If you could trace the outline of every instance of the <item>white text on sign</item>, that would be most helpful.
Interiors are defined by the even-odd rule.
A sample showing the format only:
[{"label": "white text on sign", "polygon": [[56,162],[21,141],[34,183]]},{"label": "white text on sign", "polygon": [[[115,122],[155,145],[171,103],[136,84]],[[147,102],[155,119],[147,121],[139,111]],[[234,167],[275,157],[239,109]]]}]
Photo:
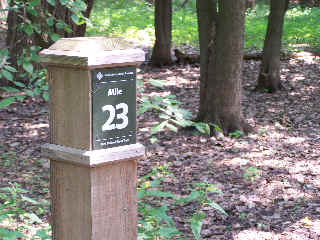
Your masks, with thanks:
[{"label": "white text on sign", "polygon": [[[109,117],[102,127],[102,131],[108,131],[116,129],[120,129],[119,130],[123,129],[127,127],[129,122],[127,114],[128,114],[128,105],[125,103],[120,103],[115,106],[115,107],[112,105],[106,105],[102,107],[102,111],[105,112],[105,111],[109,111]],[[119,124],[117,124],[113,123],[115,119],[120,119],[122,122]],[[121,110],[121,113],[116,114],[116,110]]]},{"label": "white text on sign", "polygon": [[108,89],[108,96],[113,96],[122,95],[123,94],[123,90],[118,88],[110,88],[112,89]]}]

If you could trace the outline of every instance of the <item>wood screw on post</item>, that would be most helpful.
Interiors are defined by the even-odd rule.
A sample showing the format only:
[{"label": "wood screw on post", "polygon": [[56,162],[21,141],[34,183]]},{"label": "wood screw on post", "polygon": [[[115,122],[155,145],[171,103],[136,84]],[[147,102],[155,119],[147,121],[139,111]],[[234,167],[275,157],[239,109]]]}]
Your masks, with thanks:
[{"label": "wood screw on post", "polygon": [[126,41],[114,38],[97,37],[95,38],[78,38],[60,39],[48,49],[44,50],[40,53],[42,63],[47,65],[50,91],[50,144],[42,145],[42,155],[50,159],[52,207],[53,240],[137,240],[136,176],[137,160],[143,158],[145,154],[144,146],[136,142],[136,67],[144,61],[144,51],[132,48]]}]

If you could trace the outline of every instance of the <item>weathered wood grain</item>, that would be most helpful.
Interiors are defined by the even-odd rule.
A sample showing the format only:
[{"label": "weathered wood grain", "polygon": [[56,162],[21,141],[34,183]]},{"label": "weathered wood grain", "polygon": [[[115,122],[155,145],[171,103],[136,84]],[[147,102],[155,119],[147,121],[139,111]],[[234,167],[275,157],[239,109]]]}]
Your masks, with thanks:
[{"label": "weathered wood grain", "polygon": [[139,49],[130,48],[130,44],[120,39],[111,39],[103,37],[98,37],[94,38],[75,38],[61,39],[48,49],[41,51],[40,54],[41,62],[46,65],[57,66],[63,66],[65,67],[90,69],[119,66],[133,66],[140,65],[145,59],[145,55],[143,51]]},{"label": "weathered wood grain", "polygon": [[76,148],[90,150],[92,145],[91,140],[91,78],[90,74],[87,70],[73,69],[68,69],[57,67],[49,67],[50,100],[50,135],[51,143]]},{"label": "weathered wood grain", "polygon": [[51,206],[53,238],[55,240],[92,240],[92,207],[91,190],[92,186],[91,182],[90,171],[87,167],[72,165],[72,164],[51,160],[51,178],[50,178],[52,202]]},{"label": "weathered wood grain", "polygon": [[129,160],[106,166],[103,167],[93,168],[91,172],[92,190],[92,239],[97,240],[137,240],[137,234],[136,229],[137,223],[136,178],[136,161]]},{"label": "weathered wood grain", "polygon": [[145,147],[138,143],[134,144],[105,149],[89,151],[58,145],[52,144],[44,144],[41,148],[42,156],[56,161],[60,161],[72,164],[81,165],[89,167],[97,167],[101,165],[113,164],[119,162],[126,161],[129,159],[142,159],[145,155]]}]

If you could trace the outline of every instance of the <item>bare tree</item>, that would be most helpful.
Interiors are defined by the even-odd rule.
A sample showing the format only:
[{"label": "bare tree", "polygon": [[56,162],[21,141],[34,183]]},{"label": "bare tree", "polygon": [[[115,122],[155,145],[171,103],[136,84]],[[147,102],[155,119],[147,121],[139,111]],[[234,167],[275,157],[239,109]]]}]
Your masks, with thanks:
[{"label": "bare tree", "polygon": [[284,20],[285,14],[288,8],[289,0],[271,0],[269,19],[268,24],[267,31],[264,44],[263,55],[260,71],[258,79],[257,90],[259,90],[271,92],[275,92],[283,88],[280,81],[280,60],[281,42],[283,30]]},{"label": "bare tree", "polygon": [[155,0],[155,33],[156,39],[155,44],[153,48],[152,57],[151,56],[152,65],[159,66],[168,65],[172,64],[171,50],[172,32],[172,0]]}]

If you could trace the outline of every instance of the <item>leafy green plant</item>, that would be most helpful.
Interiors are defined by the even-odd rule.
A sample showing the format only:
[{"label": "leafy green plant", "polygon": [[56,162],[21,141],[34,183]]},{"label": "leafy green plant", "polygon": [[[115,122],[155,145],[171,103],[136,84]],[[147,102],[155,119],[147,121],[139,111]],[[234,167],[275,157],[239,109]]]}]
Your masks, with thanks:
[{"label": "leafy green plant", "polygon": [[[28,83],[27,84],[19,81],[15,81],[13,77],[8,78],[6,77],[10,82],[12,82],[15,87],[8,86],[6,87],[0,87],[3,90],[12,96],[6,98],[1,101],[0,102],[0,109],[8,106],[15,102],[19,102],[18,101],[22,102],[27,97],[40,97],[47,101],[49,98],[48,85],[46,77],[47,72],[45,69],[41,69],[30,73],[30,79]],[[0,74],[0,78],[2,73],[2,71],[1,70]]]},{"label": "leafy green plant", "polygon": [[236,138],[237,139],[241,138],[244,134],[244,132],[240,130],[236,130],[236,131],[229,133],[229,136],[232,138]]},{"label": "leafy green plant", "polygon": [[[47,202],[39,202],[33,199],[26,196],[28,191],[22,188],[17,184],[11,184],[9,187],[0,188],[0,200],[1,204],[0,209],[0,239],[9,240],[13,240],[22,238],[27,236],[23,232],[34,228],[34,224],[39,225],[43,225],[42,220],[35,214],[31,211],[34,205],[38,207],[36,208],[46,207]],[[43,228],[35,232],[34,239],[52,239],[49,233],[50,229],[45,229]],[[22,226],[18,223],[23,222]]]},{"label": "leafy green plant", "polygon": [[[137,98],[140,104],[137,113],[142,114],[148,111],[155,111],[159,113],[159,117],[161,121],[152,127],[151,132],[152,135],[168,129],[171,131],[177,132],[179,127],[193,127],[201,133],[206,134],[210,134],[210,125],[206,123],[200,122],[195,122],[191,120],[192,114],[187,110],[181,107],[182,103],[176,99],[176,95],[168,95],[164,96],[144,96],[141,98]],[[163,88],[164,82],[159,80],[147,79],[145,81],[156,87]],[[138,87],[142,92],[144,84],[143,81],[138,79]],[[155,136],[151,141],[156,141]]]},{"label": "leafy green plant", "polygon": [[206,213],[202,210],[205,207],[209,206],[223,214],[227,216],[228,216],[227,212],[218,204],[212,200],[209,199],[208,194],[210,193],[214,193],[221,194],[221,191],[212,184],[211,184],[207,182],[203,182],[205,183],[192,183],[192,189],[190,194],[188,197],[182,198],[177,201],[180,203],[187,203],[192,201],[196,201],[198,207],[195,211],[190,220],[191,228],[194,236],[196,240],[202,240],[201,235],[201,231],[203,223],[206,217]]},{"label": "leafy green plant", "polygon": [[140,216],[138,228],[139,235],[138,239],[141,240],[176,239],[184,240],[185,239],[180,231],[175,226],[175,222],[168,212],[172,208],[193,202],[198,203],[190,220],[185,220],[190,223],[190,227],[196,240],[201,240],[201,233],[202,225],[206,215],[204,211],[202,211],[203,207],[209,206],[217,210],[226,216],[227,214],[221,206],[208,198],[208,193],[221,193],[221,191],[209,183],[193,183],[191,193],[186,197],[179,197],[175,194],[163,190],[162,184],[164,179],[171,176],[168,171],[168,167],[158,166],[160,167],[154,169],[151,173],[139,179],[138,190],[138,209]]},{"label": "leafy green plant", "polygon": [[260,177],[260,170],[255,167],[251,166],[252,167],[247,168],[244,173],[243,176],[246,179],[251,179],[249,180],[253,181],[258,178]]},{"label": "leafy green plant", "polygon": [[[8,49],[0,50],[0,78],[4,78],[11,82],[13,86],[1,87],[0,89],[8,93],[9,97],[4,98],[0,103],[0,109],[6,107],[15,102],[22,101],[27,97],[42,97],[46,102],[49,98],[48,85],[46,78],[46,70],[34,67],[40,63],[39,51],[42,49],[37,45],[26,46],[26,47],[17,59],[17,67],[13,67],[10,62]],[[13,10],[22,21],[16,28],[16,30],[25,33],[27,37],[31,39],[34,34],[46,36],[54,42],[60,38],[59,34],[55,33],[54,29],[63,29],[68,32],[72,31],[70,27],[65,23],[57,18],[47,11],[40,11],[41,7],[41,0],[34,0],[28,1],[19,0],[10,2],[9,8],[4,10],[5,11]],[[73,22],[77,24],[89,23],[89,20],[83,16],[82,12],[86,10],[87,6],[83,0],[47,0],[48,4],[55,7],[58,1],[63,6],[70,10]],[[16,76],[20,79],[29,79],[23,82],[17,79]]]},{"label": "leafy green plant", "polygon": [[170,239],[176,236],[180,236],[181,234],[177,229],[174,224],[172,217],[167,214],[168,208],[168,204],[163,204],[161,200],[163,198],[169,198],[177,200],[178,198],[176,195],[168,192],[162,191],[161,187],[162,182],[169,174],[167,165],[166,167],[160,166],[154,169],[151,173],[139,179],[138,188],[138,212],[141,217],[139,220],[138,226],[139,240],[147,240]]}]

